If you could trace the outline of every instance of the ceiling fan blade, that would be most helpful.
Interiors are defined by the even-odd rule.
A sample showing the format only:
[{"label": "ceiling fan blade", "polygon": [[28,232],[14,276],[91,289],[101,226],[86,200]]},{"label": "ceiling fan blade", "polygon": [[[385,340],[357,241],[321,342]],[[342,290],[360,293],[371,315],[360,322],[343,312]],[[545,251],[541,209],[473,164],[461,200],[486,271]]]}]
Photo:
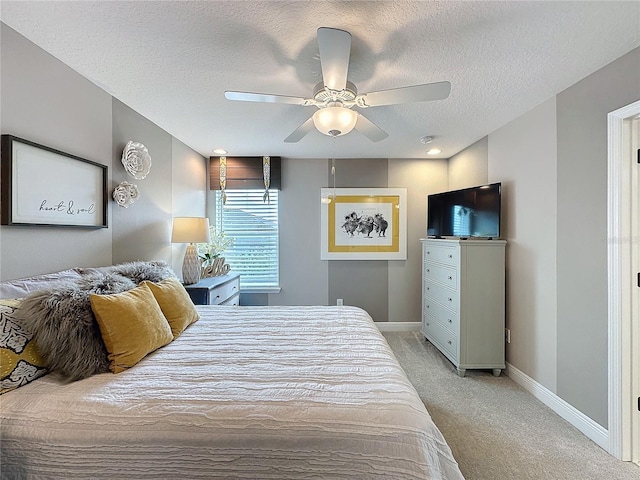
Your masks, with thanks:
[{"label": "ceiling fan blade", "polygon": [[335,90],[343,90],[346,86],[351,46],[351,37],[350,33],[342,30],[324,27],[320,27],[317,31],[317,35],[324,85],[329,88]]},{"label": "ceiling fan blade", "polygon": [[376,125],[361,114],[358,114],[357,123],[356,121],[355,129],[370,139],[371,141],[376,142],[380,141],[388,137],[388,134]]},{"label": "ceiling fan blade", "polygon": [[259,93],[246,92],[226,91],[225,96],[227,100],[254,102],[275,103],[279,103],[300,105],[304,105],[308,102],[306,98],[278,95]]},{"label": "ceiling fan blade", "polygon": [[446,99],[449,95],[451,87],[450,82],[445,81],[434,83],[402,87],[363,94],[358,96],[366,106],[379,106],[438,100]]},{"label": "ceiling fan blade", "polygon": [[307,134],[315,128],[313,120],[313,117],[311,117],[301,125],[284,140],[285,143],[295,143],[299,141]]}]

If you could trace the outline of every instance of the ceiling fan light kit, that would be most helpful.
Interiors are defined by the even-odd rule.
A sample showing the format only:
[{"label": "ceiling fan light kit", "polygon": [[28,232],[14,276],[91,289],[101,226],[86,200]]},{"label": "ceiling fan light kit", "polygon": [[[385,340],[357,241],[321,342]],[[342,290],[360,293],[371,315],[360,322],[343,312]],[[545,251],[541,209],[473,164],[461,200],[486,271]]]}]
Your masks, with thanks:
[{"label": "ceiling fan light kit", "polygon": [[298,142],[315,127],[319,132],[332,137],[342,136],[355,129],[374,142],[380,141],[388,137],[387,133],[360,113],[352,110],[353,107],[362,108],[446,99],[449,95],[451,86],[449,82],[441,82],[403,87],[362,94],[358,94],[356,86],[347,80],[351,46],[351,35],[347,31],[332,28],[322,27],[317,30],[318,43],[323,81],[314,88],[312,98],[307,98],[251,92],[225,91],[225,96],[228,100],[270,103],[280,103],[304,106],[316,106],[318,110],[283,141],[290,143]]},{"label": "ceiling fan light kit", "polygon": [[318,131],[326,135],[334,137],[344,135],[352,131],[356,125],[358,117],[356,112],[348,108],[340,106],[330,106],[318,110],[312,115],[314,125]]}]

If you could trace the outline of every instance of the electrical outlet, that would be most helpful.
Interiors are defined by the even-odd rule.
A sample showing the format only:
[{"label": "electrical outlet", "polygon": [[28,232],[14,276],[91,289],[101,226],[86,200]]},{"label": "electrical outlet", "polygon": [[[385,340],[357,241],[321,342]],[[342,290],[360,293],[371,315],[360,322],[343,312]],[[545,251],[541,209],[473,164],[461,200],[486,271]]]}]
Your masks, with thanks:
[{"label": "electrical outlet", "polygon": [[337,301],[337,306],[343,306],[343,300],[342,298],[338,298]]},{"label": "electrical outlet", "polygon": [[506,328],[505,329],[505,339],[506,343],[510,344],[511,342],[511,333],[510,329]]}]

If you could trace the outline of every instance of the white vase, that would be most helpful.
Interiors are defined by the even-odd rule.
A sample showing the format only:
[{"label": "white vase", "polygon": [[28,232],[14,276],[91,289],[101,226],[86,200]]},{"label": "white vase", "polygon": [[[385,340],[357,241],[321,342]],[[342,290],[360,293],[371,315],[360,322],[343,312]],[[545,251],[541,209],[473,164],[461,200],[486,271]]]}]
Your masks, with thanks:
[{"label": "white vase", "polygon": [[201,277],[201,260],[197,252],[195,245],[189,244],[186,251],[183,263],[182,273],[183,277],[183,283],[187,285],[197,283]]}]

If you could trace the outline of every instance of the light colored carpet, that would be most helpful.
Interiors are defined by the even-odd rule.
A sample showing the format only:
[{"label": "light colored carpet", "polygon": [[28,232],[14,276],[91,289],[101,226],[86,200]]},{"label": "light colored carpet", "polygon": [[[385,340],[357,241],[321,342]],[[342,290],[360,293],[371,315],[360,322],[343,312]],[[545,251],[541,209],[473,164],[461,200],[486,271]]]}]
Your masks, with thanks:
[{"label": "light colored carpet", "polygon": [[466,480],[640,480],[640,467],[632,463],[618,461],[506,376],[493,377],[490,371],[468,370],[464,379],[458,376],[452,364],[418,332],[383,332],[385,337],[434,420],[448,442]]}]

